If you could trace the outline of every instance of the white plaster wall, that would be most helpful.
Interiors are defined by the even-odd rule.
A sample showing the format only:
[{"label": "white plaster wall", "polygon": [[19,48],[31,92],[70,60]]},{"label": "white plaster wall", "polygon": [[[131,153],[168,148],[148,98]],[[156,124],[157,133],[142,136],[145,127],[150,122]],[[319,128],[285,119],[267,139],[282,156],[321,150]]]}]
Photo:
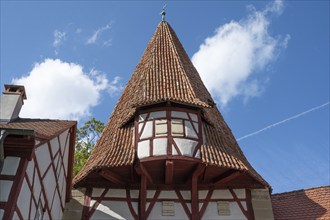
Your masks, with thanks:
[{"label": "white plaster wall", "polygon": [[230,191],[225,189],[223,190],[214,190],[213,195],[212,193],[211,199],[233,199],[233,197],[230,192]]},{"label": "white plaster wall", "polygon": [[270,189],[252,189],[251,192],[251,196],[252,206],[254,211],[254,215],[255,219],[262,220],[272,220],[274,219],[271,201],[269,190]]},{"label": "white plaster wall", "polygon": [[[153,121],[147,121],[142,133],[140,139],[149,138],[153,136]],[[139,124],[139,131],[141,131],[143,124],[141,124],[143,123]]]},{"label": "white plaster wall", "polygon": [[144,140],[146,141],[142,141],[138,143],[138,157],[140,158],[149,157],[150,155],[150,141],[148,140]]},{"label": "white plaster wall", "polygon": [[48,212],[45,212],[43,218],[43,220],[47,220],[50,219],[50,215],[49,217]]},{"label": "white plaster wall", "polygon": [[[194,138],[198,138],[198,137],[193,127],[193,126],[190,121],[186,121],[184,122],[185,124],[185,128],[186,136],[189,137]],[[199,130],[197,129],[196,129],[197,131]]]},{"label": "white plaster wall", "polygon": [[182,195],[183,199],[188,200],[192,199],[191,198],[191,192],[188,190],[183,190],[185,191],[180,191],[181,195]]},{"label": "white plaster wall", "polygon": [[[37,176],[37,171],[35,175],[36,176],[34,176],[33,194],[34,194],[35,198],[38,200],[40,196],[41,192],[41,179],[40,181],[38,174]],[[32,183],[33,181],[29,181]],[[28,162],[31,163],[31,162],[32,161]]]},{"label": "white plaster wall", "polygon": [[175,191],[161,191],[161,192],[158,198],[161,199],[178,199],[178,198]]},{"label": "white plaster wall", "polygon": [[28,164],[26,172],[27,175],[29,180],[30,180],[30,183],[34,182],[33,181],[33,174],[35,169],[35,165],[33,160],[32,160],[28,162]]},{"label": "white plaster wall", "polygon": [[172,145],[172,155],[179,155],[174,145]]},{"label": "white plaster wall", "polygon": [[147,198],[149,199],[153,198],[156,192],[156,190],[148,190],[147,193]]},{"label": "white plaster wall", "polygon": [[208,193],[208,190],[199,190],[198,193],[198,198],[201,199],[205,199]]},{"label": "white plaster wall", "polygon": [[67,185],[66,181],[63,181],[62,189],[61,192],[62,202],[63,206],[65,206],[66,192],[66,185]]},{"label": "white plaster wall", "polygon": [[173,216],[162,216],[162,202],[156,202],[148,218],[149,219],[157,220],[168,219],[188,219],[188,218],[181,204],[179,203],[174,203],[174,209],[175,215]]},{"label": "white plaster wall", "polygon": [[51,147],[52,155],[56,155],[54,154],[59,150],[59,146],[58,137],[56,137],[52,139],[51,138],[50,143]]},{"label": "white plaster wall", "polygon": [[15,175],[18,167],[19,166],[20,158],[18,157],[14,157],[8,156],[6,157],[5,157],[2,171],[1,172],[2,175]]},{"label": "white plaster wall", "polygon": [[139,190],[130,190],[130,197],[133,198],[139,198]]},{"label": "white plaster wall", "polygon": [[69,142],[68,135],[69,130],[64,131],[61,135],[60,133],[59,140],[60,140],[61,152],[64,152],[64,150],[66,142],[70,143]]},{"label": "white plaster wall", "polygon": [[29,213],[30,205],[31,192],[28,186],[25,177],[22,184],[22,187],[17,201],[17,205],[20,210],[21,213],[24,218],[28,218]]},{"label": "white plaster wall", "polygon": [[45,188],[47,200],[49,205],[51,204],[53,197],[56,185],[54,173],[52,168],[50,169],[49,169],[44,179],[43,178],[43,183],[46,189]]},{"label": "white plaster wall", "polygon": [[189,113],[189,117],[190,115],[191,120],[196,121],[198,121],[197,115],[192,113]]},{"label": "white plaster wall", "polygon": [[[69,153],[69,149],[68,145],[65,149],[63,158],[64,162],[63,160],[64,163],[65,171],[66,175],[68,172],[68,159]],[[66,143],[69,144],[69,142]]]},{"label": "white plaster wall", "polygon": [[61,219],[62,213],[61,207],[60,203],[61,203],[60,199],[58,195],[58,193],[55,193],[54,199],[51,209],[51,214],[53,219]]},{"label": "white plaster wall", "polygon": [[122,198],[126,198],[126,190],[124,189],[109,189],[105,196],[106,197],[113,197]]},{"label": "white plaster wall", "polygon": [[[126,202],[112,201],[102,201],[96,212],[91,219],[132,219],[128,206]],[[208,204],[202,219],[218,219],[241,220],[247,219],[246,218],[239,207],[238,203],[233,201],[229,202],[230,215],[222,216],[218,215],[218,203],[215,201]],[[162,216],[162,201],[157,201],[148,218],[149,219],[188,219],[182,206],[179,202],[175,202],[174,206],[175,210],[175,216]],[[233,198],[229,190],[223,189],[219,190],[214,190],[212,197],[214,199],[218,199],[222,201],[226,199],[233,199]],[[111,189],[107,192],[106,197],[126,198],[126,189]],[[174,190],[161,191],[158,199],[176,200],[178,198]],[[236,196],[241,199],[245,199],[245,189],[235,189]],[[192,198],[189,190],[179,191],[185,200],[189,200]],[[94,188],[92,196],[100,196],[104,190],[103,188],[100,189]],[[201,190],[197,193],[199,194],[199,199],[205,199],[208,192],[207,190]],[[138,190],[131,190],[130,192],[131,198],[138,198],[139,194]],[[156,190],[147,190],[147,198],[152,198],[155,194]],[[132,205],[136,213],[138,213],[138,203],[134,202]],[[247,211],[247,205],[245,201],[241,201],[243,208]],[[191,204],[187,202],[187,207],[191,213]],[[93,199],[90,206],[92,207],[95,201]],[[203,204],[200,202],[199,207],[201,208]],[[148,201],[146,205],[148,207],[149,203]]]},{"label": "white plaster wall", "polygon": [[154,138],[153,149],[153,155],[156,156],[167,155],[167,149],[168,139],[166,138],[156,138],[155,140]]},{"label": "white plaster wall", "polygon": [[33,201],[31,204],[31,214],[30,215],[31,219],[34,219],[35,217],[36,211],[36,207]]},{"label": "white plaster wall", "polygon": [[[62,162],[60,155],[64,153],[64,159],[63,163],[66,170],[68,169],[68,157],[69,145],[68,134],[69,130],[66,130],[57,137],[53,138],[50,143],[53,155],[61,149],[60,154],[54,160],[54,165],[56,174],[54,174],[53,168],[50,168],[44,180],[48,202],[51,203],[52,201],[51,208],[51,215],[53,219],[61,219],[63,214],[62,209],[65,205],[66,187],[65,170],[63,169]],[[56,186],[56,180],[54,175],[56,175],[58,180],[57,184],[58,188]]]},{"label": "white plaster wall", "polygon": [[8,201],[8,197],[13,183],[13,181],[5,180],[0,180],[0,187],[1,191],[0,196],[0,202],[4,202]]},{"label": "white plaster wall", "polygon": [[197,146],[198,142],[196,141],[191,140],[187,139],[179,138],[173,138],[173,139],[177,145],[180,150],[181,154],[184,156],[192,156],[196,146]]},{"label": "white plaster wall", "polygon": [[[12,219],[13,220],[19,220],[19,218],[16,212],[15,211]],[[4,210],[2,209],[0,209],[0,219],[3,219]]]},{"label": "white plaster wall", "polygon": [[198,123],[194,122],[193,121],[193,125],[197,132],[198,130],[199,132],[199,128]]},{"label": "white plaster wall", "polygon": [[218,215],[218,213],[217,202],[210,202],[207,207],[202,219],[219,219],[238,220],[245,220],[247,219],[242,212],[236,202],[231,202],[229,203],[230,211],[230,215],[228,216],[222,216]]},{"label": "white plaster wall", "polygon": [[241,199],[245,199],[246,195],[246,193],[245,189],[233,189],[233,190],[238,198]]},{"label": "white plaster wall", "polygon": [[98,206],[96,211],[94,213],[90,219],[96,219],[94,220],[105,219],[133,219],[133,218],[129,210],[129,208],[126,202],[112,201],[102,201]]},{"label": "white plaster wall", "polygon": [[93,188],[92,193],[92,197],[100,197],[102,193],[103,193],[105,189],[103,188]]},{"label": "white plaster wall", "polygon": [[37,161],[38,164],[41,172],[41,177],[44,174],[51,161],[51,158],[49,152],[47,143],[46,143],[41,146],[37,148],[35,152]]},{"label": "white plaster wall", "polygon": [[20,218],[18,216],[16,211],[15,211],[13,216],[13,220],[19,220]]},{"label": "white plaster wall", "polygon": [[55,158],[54,159],[54,163],[53,161],[56,173],[57,177],[59,174],[59,168],[58,170],[59,166],[58,168],[59,162],[60,154],[57,154]]}]

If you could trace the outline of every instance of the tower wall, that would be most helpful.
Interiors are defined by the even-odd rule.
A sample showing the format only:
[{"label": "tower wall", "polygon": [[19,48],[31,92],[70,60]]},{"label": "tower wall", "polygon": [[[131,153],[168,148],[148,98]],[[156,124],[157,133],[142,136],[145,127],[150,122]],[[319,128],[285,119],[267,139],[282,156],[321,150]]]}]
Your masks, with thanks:
[{"label": "tower wall", "polygon": [[[108,188],[93,188],[86,191],[84,203],[80,200],[80,207],[76,206],[71,208],[71,213],[80,211],[83,213],[82,217],[78,216],[75,218],[80,219],[139,219],[139,190],[114,189]],[[251,190],[243,189],[222,189],[198,190],[198,202],[199,208],[198,212],[201,218],[199,219],[254,219],[252,208]],[[147,219],[191,219],[191,194],[189,190],[147,190],[146,202],[146,207]],[[83,208],[83,204],[88,206],[88,208]]]}]

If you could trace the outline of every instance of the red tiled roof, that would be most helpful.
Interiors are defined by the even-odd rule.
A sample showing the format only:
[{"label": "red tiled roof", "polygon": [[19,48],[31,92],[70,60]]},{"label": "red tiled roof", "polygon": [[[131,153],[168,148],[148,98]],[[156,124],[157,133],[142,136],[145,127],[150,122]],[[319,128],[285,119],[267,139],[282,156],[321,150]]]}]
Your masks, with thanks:
[{"label": "red tiled roof", "polygon": [[137,109],[144,105],[154,104],[168,101],[196,107],[201,109],[204,121],[203,126],[205,133],[205,141],[202,147],[202,160],[205,164],[244,171],[265,186],[270,187],[253,168],[246,159],[238,145],[231,131],[227,125],[216,107],[212,98],[202,81],[197,71],[191,62],[175,33],[168,23],[163,21],[159,24],[142,57],[125,88],[106,126],[87,163],[74,179],[75,184],[83,180],[88,174],[97,169],[128,165],[132,165],[136,154],[133,141],[134,125],[131,121]]},{"label": "red tiled roof", "polygon": [[315,219],[330,220],[330,186],[324,186],[320,187],[300,190],[272,195],[271,197],[272,203],[273,208],[274,218],[280,220],[288,220]]},{"label": "red tiled roof", "polygon": [[39,119],[22,118],[18,118],[18,119],[7,124],[0,124],[0,128],[21,129],[31,129],[35,131],[35,134],[36,138],[43,139],[48,139],[48,140],[64,131],[69,128],[76,125],[78,123],[75,121],[61,120]]}]

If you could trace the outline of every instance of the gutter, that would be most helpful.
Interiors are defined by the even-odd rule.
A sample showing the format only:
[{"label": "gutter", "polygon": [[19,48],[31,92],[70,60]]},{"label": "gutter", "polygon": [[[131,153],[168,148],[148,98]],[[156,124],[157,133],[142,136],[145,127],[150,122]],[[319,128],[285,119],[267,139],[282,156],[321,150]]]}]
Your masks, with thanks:
[{"label": "gutter", "polygon": [[10,135],[28,136],[30,136],[35,137],[35,133],[34,130],[28,129],[17,129],[5,128],[1,128],[0,131],[0,173],[1,173],[3,168],[5,156],[4,153],[4,142],[7,136]]}]

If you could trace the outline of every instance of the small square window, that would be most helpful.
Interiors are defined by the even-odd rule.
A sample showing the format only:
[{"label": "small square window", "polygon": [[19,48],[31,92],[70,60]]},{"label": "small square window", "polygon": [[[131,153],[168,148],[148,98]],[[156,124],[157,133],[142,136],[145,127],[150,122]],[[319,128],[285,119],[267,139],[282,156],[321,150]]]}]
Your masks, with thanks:
[{"label": "small square window", "polygon": [[166,119],[162,119],[160,120],[156,120],[155,123],[155,135],[158,136],[162,136],[167,135],[167,121]]},{"label": "small square window", "polygon": [[230,206],[229,202],[225,201],[218,201],[217,204],[218,211],[218,215],[223,216],[229,216],[231,215]]},{"label": "small square window", "polygon": [[162,216],[175,216],[175,209],[174,202],[172,201],[163,201],[162,204]]},{"label": "small square window", "polygon": [[176,119],[172,119],[171,121],[171,125],[172,135],[175,136],[183,136],[184,134],[184,130],[183,121],[181,120]]}]

